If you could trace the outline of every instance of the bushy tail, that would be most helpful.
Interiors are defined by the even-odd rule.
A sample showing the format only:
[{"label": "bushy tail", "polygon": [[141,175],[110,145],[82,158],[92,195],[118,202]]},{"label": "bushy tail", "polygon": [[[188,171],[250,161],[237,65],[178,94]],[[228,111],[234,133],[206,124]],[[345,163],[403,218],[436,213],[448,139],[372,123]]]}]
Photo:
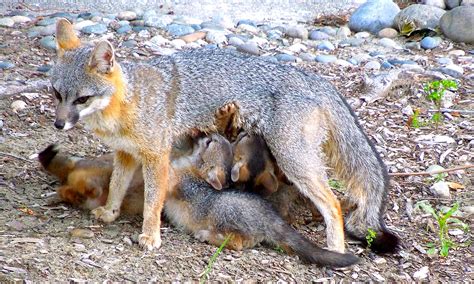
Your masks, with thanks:
[{"label": "bushy tail", "polygon": [[74,168],[74,163],[75,165],[74,159],[65,155],[59,154],[58,146],[54,144],[51,144],[44,150],[38,154],[38,159],[40,163],[47,172],[57,177],[62,184],[66,180],[68,175]]},{"label": "bushy tail", "polygon": [[294,253],[299,256],[302,261],[307,263],[316,264],[321,266],[338,267],[344,267],[352,265],[358,262],[360,260],[355,255],[347,253],[339,253],[324,249],[318,246],[303,236],[289,225],[282,221],[283,222],[275,222],[273,232],[268,237],[273,242]]},{"label": "bushy tail", "polygon": [[387,253],[395,252],[399,245],[399,238],[386,228],[383,218],[389,182],[386,168],[374,146],[364,133],[355,115],[341,96],[341,100],[335,100],[329,109],[333,110],[329,115],[329,123],[330,127],[328,140],[325,144],[324,149],[328,162],[338,178],[342,180],[347,189],[349,201],[355,205],[356,209],[349,213],[345,220],[345,228],[349,235],[367,244],[366,237],[370,229],[376,232],[376,236],[369,246],[374,252]]}]

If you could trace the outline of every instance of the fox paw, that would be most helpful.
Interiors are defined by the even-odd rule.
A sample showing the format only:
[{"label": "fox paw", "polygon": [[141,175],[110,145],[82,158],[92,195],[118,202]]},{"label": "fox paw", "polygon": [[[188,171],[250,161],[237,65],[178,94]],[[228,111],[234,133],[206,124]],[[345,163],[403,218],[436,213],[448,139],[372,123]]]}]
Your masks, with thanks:
[{"label": "fox paw", "polygon": [[217,119],[220,119],[226,117],[231,114],[235,113],[237,110],[237,105],[236,107],[235,103],[228,103],[216,111],[215,115]]},{"label": "fox paw", "polygon": [[102,221],[106,223],[110,223],[116,220],[120,213],[119,210],[116,210],[108,209],[105,207],[101,206],[101,207],[96,208],[91,211],[95,218]]},{"label": "fox paw", "polygon": [[154,248],[159,249],[161,246],[161,239],[160,235],[153,237],[143,233],[139,235],[139,245],[144,248],[150,251],[154,249]]},{"label": "fox paw", "polygon": [[204,242],[208,241],[210,236],[211,232],[207,230],[200,230],[194,234],[194,237],[198,240],[202,242]]}]

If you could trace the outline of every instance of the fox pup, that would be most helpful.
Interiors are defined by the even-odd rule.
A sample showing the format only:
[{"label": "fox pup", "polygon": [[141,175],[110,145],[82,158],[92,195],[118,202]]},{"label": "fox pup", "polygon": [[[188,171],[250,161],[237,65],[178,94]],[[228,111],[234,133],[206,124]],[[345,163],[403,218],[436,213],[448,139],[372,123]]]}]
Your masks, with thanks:
[{"label": "fox pup", "polygon": [[248,132],[260,135],[267,144],[279,167],[300,192],[311,200],[322,214],[326,224],[327,248],[341,253],[345,251],[343,221],[339,202],[328,186],[324,156],[328,157],[328,162],[346,182],[358,207],[346,218],[346,228],[351,233],[363,239],[369,227],[396,244],[399,240],[387,231],[382,217],[388,184],[387,171],[373,145],[366,137],[350,107],[329,82],[315,74],[292,66],[268,62],[260,58],[226,50],[197,49],[155,58],[146,62],[116,62],[114,49],[108,41],[101,41],[94,45],[82,45],[71,24],[65,18],[57,21],[56,36],[58,51],[57,61],[51,71],[51,82],[57,101],[55,126],[59,129],[69,130],[80,120],[115,151],[114,164],[106,205],[92,210],[95,217],[105,222],[111,222],[119,216],[121,203],[136,169],[141,165],[145,184],[144,218],[139,243],[148,249],[161,247],[160,215],[169,185],[170,155],[172,142],[176,137],[190,133],[194,128],[205,132],[216,129],[215,111],[231,101],[239,108],[239,127]]},{"label": "fox pup", "polygon": [[[171,186],[164,208],[165,214],[175,226],[179,227],[192,234],[199,240],[208,242],[219,247],[229,233],[231,237],[226,247],[237,250],[252,247],[263,241],[280,245],[290,252],[296,253],[303,261],[324,266],[341,267],[351,265],[359,260],[351,254],[342,254],[319,248],[283,221],[281,217],[274,211],[271,205],[259,196],[234,190],[217,191],[201,178],[215,177],[224,185],[229,177],[232,155],[230,143],[220,135],[214,134],[198,140],[191,154],[178,157],[172,161]],[[103,205],[108,193],[100,188],[107,188],[113,161],[106,157],[89,160],[77,160],[58,153],[56,148],[50,146],[39,154],[39,160],[46,170],[60,179],[62,184],[58,191],[69,192],[60,196],[64,201],[85,209],[91,209]],[[142,186],[129,188],[121,208],[123,212],[139,214],[137,207],[143,203],[143,179],[136,175],[133,182]],[[86,183],[91,180],[98,181],[93,188],[83,190],[84,183],[68,183],[77,181],[70,176],[81,176]],[[218,177],[212,173],[227,172],[226,176]],[[137,204],[132,204],[128,199],[132,199]],[[132,205],[133,213],[127,207]],[[96,169],[107,169],[100,172]],[[68,198],[73,195],[77,198]]]}]

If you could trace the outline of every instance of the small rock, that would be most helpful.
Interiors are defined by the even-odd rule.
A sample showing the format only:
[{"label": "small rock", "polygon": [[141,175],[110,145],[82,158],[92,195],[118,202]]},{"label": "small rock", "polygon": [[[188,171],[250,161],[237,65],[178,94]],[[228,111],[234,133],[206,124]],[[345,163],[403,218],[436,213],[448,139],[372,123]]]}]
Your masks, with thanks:
[{"label": "small rock", "polygon": [[138,43],[134,40],[126,40],[128,41],[124,41],[122,44],[123,47],[132,48],[136,46],[137,44]]},{"label": "small rock", "polygon": [[312,40],[324,40],[329,39],[330,36],[322,31],[314,30],[309,33],[309,39]]},{"label": "small rock", "polygon": [[238,37],[236,36],[234,36],[230,38],[228,44],[229,42],[229,45],[237,47],[238,46],[244,44],[244,41]]},{"label": "small rock", "polygon": [[241,25],[246,24],[244,25],[249,25],[255,27],[257,27],[256,23],[254,21],[247,19],[241,19],[243,20],[239,20],[237,24],[237,28],[238,27]]},{"label": "small rock", "polygon": [[434,195],[443,198],[450,198],[450,194],[449,187],[447,183],[443,181],[441,181],[433,184],[430,188]]},{"label": "small rock", "polygon": [[13,112],[17,113],[17,112],[22,110],[26,108],[27,104],[23,101],[21,100],[16,100],[12,102],[10,106]]},{"label": "small rock", "polygon": [[46,26],[51,25],[56,23],[56,19],[55,18],[51,18],[47,17],[49,18],[45,18],[41,20],[36,23],[37,26]]},{"label": "small rock", "polygon": [[15,67],[15,64],[11,63],[13,62],[7,61],[0,61],[0,70],[2,70],[11,69]]},{"label": "small rock", "polygon": [[137,18],[137,14],[135,12],[131,11],[123,11],[118,13],[117,18],[120,20],[124,20],[131,21],[136,19]]},{"label": "small rock", "polygon": [[259,29],[255,26],[244,24],[242,24],[238,26],[242,31],[254,34],[257,34],[259,31]]},{"label": "small rock", "polygon": [[440,37],[425,37],[420,43],[421,47],[425,49],[432,49],[438,47],[441,42],[442,41]]},{"label": "small rock", "polygon": [[415,113],[414,112],[411,106],[410,105],[406,105],[408,106],[402,108],[401,110],[402,114],[403,114],[410,117],[411,116]]},{"label": "small rock", "polygon": [[238,45],[237,48],[238,51],[254,55],[258,55],[260,54],[260,50],[258,46],[255,42],[250,42],[249,40],[249,42]]},{"label": "small rock", "polygon": [[353,36],[356,38],[368,38],[372,35],[369,33],[364,31],[362,32],[358,32]]},{"label": "small rock", "polygon": [[337,60],[337,57],[333,55],[317,55],[315,58],[316,61],[322,63],[331,63]]},{"label": "small rock", "polygon": [[159,28],[163,29],[173,22],[173,16],[169,15],[157,15],[157,13],[153,10],[149,10],[145,12],[144,11],[143,18],[146,27],[152,27]]},{"label": "small rock", "polygon": [[282,53],[275,56],[278,61],[285,62],[295,62],[297,61],[297,57],[293,55],[287,54]]},{"label": "small rock", "polygon": [[304,44],[300,43],[297,43],[292,45],[287,49],[290,51],[294,53],[299,53],[303,51],[306,51],[307,49],[307,48]]},{"label": "small rock", "polygon": [[394,20],[394,25],[400,29],[404,23],[410,22],[414,23],[417,29],[426,29],[424,28],[434,29],[438,26],[441,18],[446,11],[437,7],[419,4],[412,4],[407,7],[401,11],[397,14]]},{"label": "small rock", "polygon": [[178,37],[193,33],[195,31],[191,26],[178,24],[171,24],[167,26],[167,31],[170,35],[174,37]]},{"label": "small rock", "polygon": [[86,249],[85,245],[77,243],[75,243],[74,246],[75,251],[79,252],[83,252],[87,250]]},{"label": "small rock", "polygon": [[440,57],[442,58],[438,58],[437,61],[440,65],[449,65],[454,64],[452,60],[452,59],[445,57]]},{"label": "small rock", "polygon": [[308,31],[305,27],[301,26],[291,26],[287,28],[285,32],[287,36],[294,38],[307,39],[308,37]]},{"label": "small rock", "polygon": [[423,280],[427,278],[428,276],[429,270],[428,266],[424,266],[419,270],[414,273],[413,276],[414,279],[420,281],[418,280]]},{"label": "small rock", "polygon": [[157,35],[153,37],[148,41],[152,43],[160,46],[169,43],[169,40],[160,35]]},{"label": "small rock", "polygon": [[454,230],[449,230],[448,233],[453,236],[460,236],[464,235],[464,231],[460,229],[452,229]]},{"label": "small rock", "polygon": [[200,31],[199,31],[186,35],[182,36],[181,39],[185,41],[187,43],[195,42],[195,41],[203,39],[206,37],[206,32]]},{"label": "small rock", "polygon": [[264,260],[261,260],[261,264],[264,265],[270,264],[269,263],[270,261],[266,259],[262,259]]},{"label": "small rock", "polygon": [[377,61],[373,60],[375,61],[371,61],[367,62],[364,66],[364,69],[369,70],[376,70],[374,71],[380,70],[381,66],[381,64]]},{"label": "small rock", "polygon": [[40,35],[45,36],[54,35],[56,30],[56,26],[54,23],[53,25],[45,26],[40,28],[39,31]]},{"label": "small rock", "polygon": [[362,38],[346,38],[348,39],[343,39],[343,40],[339,42],[339,47],[343,47],[350,46],[356,47],[362,45],[366,40]]},{"label": "small rock", "polygon": [[329,35],[330,36],[336,36],[337,32],[337,29],[333,27],[326,26],[321,29],[320,30],[320,31],[325,33]]},{"label": "small rock", "polygon": [[451,10],[447,12],[441,17],[440,24],[441,29],[444,35],[450,39],[459,42],[474,43],[474,6],[461,6]]},{"label": "small rock", "polygon": [[13,27],[15,23],[13,19],[9,17],[4,17],[6,18],[0,18],[0,27]]},{"label": "small rock", "polygon": [[408,42],[405,44],[405,48],[412,50],[420,50],[421,48],[420,43],[418,42],[412,41],[414,42]]},{"label": "small rock", "polygon": [[334,61],[334,64],[345,67],[351,66],[354,65],[349,62],[345,60],[341,59],[336,59],[338,60]]},{"label": "small rock", "polygon": [[171,41],[172,48],[173,47],[177,49],[182,49],[186,44],[186,42],[184,40],[180,39],[175,39]]},{"label": "small rock", "polygon": [[378,37],[383,38],[396,38],[398,35],[398,31],[392,28],[384,28],[378,32]]},{"label": "small rock", "polygon": [[39,42],[41,47],[51,50],[56,50],[56,41],[54,37],[52,36],[46,36],[48,37],[43,37]]},{"label": "small rock", "polygon": [[402,49],[402,47],[396,43],[396,42],[389,38],[383,38],[379,40],[379,44],[382,46],[389,48],[398,49]]},{"label": "small rock", "polygon": [[458,56],[464,56],[465,54],[466,53],[462,50],[458,50],[460,49],[456,50],[452,50],[448,52],[449,55]]},{"label": "small rock", "polygon": [[83,21],[77,22],[73,24],[74,29],[77,30],[81,30],[86,27],[89,26],[91,26],[97,24],[90,20],[85,20]]},{"label": "small rock", "polygon": [[[146,38],[150,37],[150,32],[145,28],[146,29],[139,30],[137,36],[138,34],[138,37],[142,38]],[[136,28],[140,28],[138,27],[134,27],[133,30],[136,31]]]},{"label": "small rock", "polygon": [[267,37],[271,40],[276,40],[281,38],[283,33],[281,31],[277,30],[270,30],[269,32],[268,30]]},{"label": "small rock", "polygon": [[299,55],[299,56],[302,60],[307,62],[311,62],[315,61],[315,56],[309,53],[302,53],[300,54]]},{"label": "small rock", "polygon": [[350,36],[351,34],[351,30],[347,27],[343,26],[338,29],[336,33],[336,38],[339,39],[344,39]]},{"label": "small rock", "polygon": [[325,50],[330,51],[335,49],[335,46],[330,42],[325,40],[323,41],[317,45],[317,49],[321,50]]},{"label": "small rock", "polygon": [[378,257],[372,261],[374,262],[374,263],[378,265],[386,264],[387,262],[388,261],[384,258],[382,257]]},{"label": "small rock", "polygon": [[397,4],[393,3],[392,1],[384,0],[381,1],[377,0],[369,0],[363,4],[358,7],[351,16],[349,21],[349,25],[350,29],[356,32],[365,31],[371,32],[373,34],[377,34],[381,29],[385,28],[392,27],[394,19],[397,14],[400,10]]},{"label": "small rock", "polygon": [[440,69],[441,72],[454,78],[461,78],[464,72],[464,70],[461,66],[453,64],[450,64]]},{"label": "small rock", "polygon": [[48,64],[40,66],[37,69],[37,71],[46,73],[47,72],[53,67],[50,65],[46,65]]},{"label": "small rock", "polygon": [[95,24],[93,25],[87,26],[81,29],[81,32],[88,34],[99,34],[97,35],[103,34],[107,32],[107,26],[104,24]]},{"label": "small rock", "polygon": [[220,31],[214,31],[212,30],[208,32],[206,36],[206,40],[210,43],[218,44],[225,43],[227,40],[227,38],[224,32]]},{"label": "small rock", "polygon": [[427,144],[448,144],[455,143],[455,141],[452,137],[444,135],[436,135],[428,134],[426,135],[421,135],[416,138],[415,139],[416,142],[419,142]]},{"label": "small rock", "polygon": [[394,68],[395,66],[391,64],[387,61],[383,61],[381,65],[381,69],[385,70]]},{"label": "small rock", "polygon": [[423,4],[440,8],[441,9],[445,9],[446,7],[445,1],[443,0],[423,0]]},{"label": "small rock", "polygon": [[396,66],[407,65],[418,65],[417,62],[416,62],[412,60],[408,60],[394,59],[388,59],[387,61],[391,64]]},{"label": "small rock", "polygon": [[26,16],[17,15],[10,18],[15,22],[13,23],[17,24],[26,23],[32,21],[32,19]]},{"label": "small rock", "polygon": [[132,27],[129,25],[124,25],[122,26],[115,31],[119,34],[123,34],[128,33],[132,31]]},{"label": "small rock", "polygon": [[88,239],[89,238],[93,238],[94,236],[94,232],[88,229],[75,228],[70,232],[71,236],[71,237],[80,238],[84,238]]},{"label": "small rock", "polygon": [[445,0],[445,4],[448,9],[452,9],[456,7],[460,6],[461,2],[461,0]]},{"label": "small rock", "polygon": [[448,90],[447,89],[441,99],[441,106],[444,108],[449,108],[453,106],[454,104],[454,102],[453,102],[456,96],[456,94],[455,93]]}]

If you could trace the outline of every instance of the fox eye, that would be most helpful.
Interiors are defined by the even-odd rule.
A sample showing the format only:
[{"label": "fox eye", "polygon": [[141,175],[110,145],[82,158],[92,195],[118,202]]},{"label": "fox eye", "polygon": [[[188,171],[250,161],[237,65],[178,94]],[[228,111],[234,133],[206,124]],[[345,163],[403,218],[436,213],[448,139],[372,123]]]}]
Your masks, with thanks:
[{"label": "fox eye", "polygon": [[56,99],[60,102],[62,101],[62,98],[59,92],[54,88],[53,89],[53,93]]},{"label": "fox eye", "polygon": [[81,104],[83,104],[87,102],[90,97],[88,96],[83,96],[85,97],[81,97],[77,99],[73,102],[74,105]]}]

